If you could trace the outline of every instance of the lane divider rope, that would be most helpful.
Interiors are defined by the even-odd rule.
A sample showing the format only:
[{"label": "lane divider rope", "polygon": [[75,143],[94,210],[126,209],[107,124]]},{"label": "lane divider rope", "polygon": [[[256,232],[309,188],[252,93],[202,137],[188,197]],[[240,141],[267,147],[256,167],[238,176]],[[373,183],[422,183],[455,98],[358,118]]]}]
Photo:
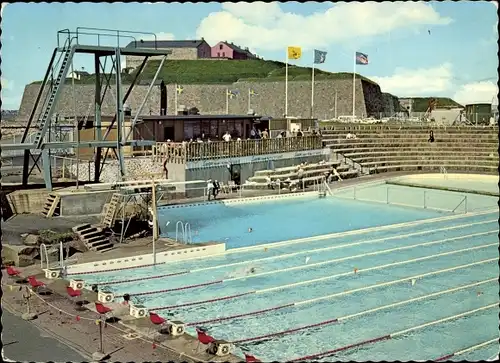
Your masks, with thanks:
[{"label": "lane divider rope", "polygon": [[385,340],[389,340],[394,338],[408,333],[412,331],[423,329],[430,326],[439,324],[453,320],[456,320],[466,316],[474,314],[478,312],[493,308],[498,307],[498,301],[497,303],[491,304],[448,317],[426,323],[407,329],[375,338],[368,340],[363,341],[327,351],[289,360],[289,362],[296,362],[308,360],[313,360],[323,358],[334,355],[339,352],[349,350],[361,346],[378,342]]},{"label": "lane divider rope", "polygon": [[[208,286],[217,284],[221,284],[242,279],[247,279],[275,274],[285,272],[297,270],[313,268],[319,266],[370,256],[393,252],[408,249],[442,243],[444,242],[455,241],[467,238],[497,233],[496,231],[487,231],[463,236],[459,236],[440,240],[427,242],[406,246],[397,247],[389,249],[371,252],[324,261],[316,263],[303,265],[282,269],[273,270],[265,272],[250,275],[246,275],[232,278],[211,281],[198,284],[184,286],[176,288],[150,291],[128,294],[131,296],[142,296],[184,290]],[[255,293],[265,292],[302,285],[311,282],[306,282],[302,282],[294,283],[275,287],[261,290]],[[313,280],[313,282],[320,281],[325,278],[321,278],[318,280]],[[117,295],[117,297],[124,296],[122,295]]]},{"label": "lane divider rope", "polygon": [[496,277],[490,279],[465,285],[417,297],[398,302],[385,305],[342,317],[331,319],[317,323],[296,328],[289,329],[282,331],[264,335],[232,341],[233,344],[239,344],[247,342],[252,342],[264,340],[270,338],[286,335],[300,331],[332,324],[365,315],[375,312],[419,301],[462,290],[492,282],[498,282],[498,278]]},{"label": "lane divider rope", "polygon": [[[213,323],[217,323],[228,320],[256,315],[278,310],[290,307],[294,307],[306,304],[308,304],[323,300],[331,299],[337,297],[351,294],[355,292],[381,287],[387,286],[403,282],[411,281],[413,279],[420,279],[424,277],[436,275],[453,271],[499,260],[498,257],[449,268],[408,277],[388,282],[381,283],[338,293],[322,297],[291,303],[288,304],[236,315],[222,317],[201,321],[189,323],[186,325],[191,326]],[[173,309],[183,306],[176,305],[166,307],[150,309],[153,310],[158,310]],[[197,304],[201,304],[201,302],[196,302]],[[345,274],[351,274],[351,272]]]},{"label": "lane divider rope", "polygon": [[457,352],[446,355],[433,360],[435,362],[443,361],[448,360],[453,357],[465,354],[466,353],[476,350],[493,343],[497,343],[499,342],[499,338],[498,337],[487,341],[470,347]]},{"label": "lane divider rope", "polygon": [[250,251],[263,248],[272,248],[300,243],[330,239],[334,239],[336,238],[382,231],[418,226],[424,224],[429,224],[450,221],[495,213],[499,212],[496,210],[490,210],[486,211],[483,211],[471,213],[465,216],[461,215],[457,216],[455,215],[422,220],[381,226],[376,226],[363,229],[332,233],[321,235],[277,242],[246,247],[237,248],[226,251],[225,254],[231,254]]},{"label": "lane divider rope", "polygon": [[[212,266],[201,268],[182,271],[147,277],[113,281],[97,283],[101,286],[104,285],[120,284],[146,280],[156,279],[164,277],[169,277],[178,276],[205,271],[230,267],[271,260],[276,259],[283,259],[303,254],[312,254],[323,251],[346,248],[362,245],[388,241],[396,239],[404,239],[411,237],[427,234],[436,233],[442,231],[446,231],[470,227],[477,225],[483,225],[489,223],[498,223],[498,219],[493,219],[491,220],[478,222],[449,227],[426,231],[422,231],[406,234],[393,236],[385,238],[380,238],[369,240],[360,241],[339,245],[309,250],[305,250],[296,252],[246,261],[237,262],[228,264]],[[499,232],[495,230],[484,234]]]},{"label": "lane divider rope", "polygon": [[[365,234],[371,232],[389,230],[393,229],[410,227],[423,224],[429,224],[443,222],[453,220],[468,218],[495,213],[499,212],[496,210],[488,210],[484,211],[472,212],[465,215],[456,215],[420,220],[421,221],[407,222],[383,226],[376,226],[363,229],[344,232],[337,232],[328,234],[290,240],[266,244],[262,244],[257,246],[245,247],[233,249],[220,253],[209,256],[214,257],[231,254],[245,252],[251,250],[263,248],[273,248],[281,245],[292,244],[328,239],[360,234]],[[168,262],[161,262],[156,264],[149,264],[96,271],[76,272],[68,272],[68,276],[92,274],[102,273],[150,267],[166,264]],[[201,257],[195,257],[184,260],[183,261],[206,258],[206,256]]]}]

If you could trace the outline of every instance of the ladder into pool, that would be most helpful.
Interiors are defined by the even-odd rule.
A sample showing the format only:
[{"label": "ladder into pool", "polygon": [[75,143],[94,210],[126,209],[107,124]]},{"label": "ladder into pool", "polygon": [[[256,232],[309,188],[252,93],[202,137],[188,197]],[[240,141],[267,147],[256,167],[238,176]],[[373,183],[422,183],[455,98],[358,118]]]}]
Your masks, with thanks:
[{"label": "ladder into pool", "polygon": [[[192,243],[192,237],[190,224],[188,222],[184,223],[181,221],[177,221],[176,226],[176,234],[175,241],[177,242],[181,241],[187,243],[187,244]],[[181,235],[179,235],[179,230],[180,228]]]}]

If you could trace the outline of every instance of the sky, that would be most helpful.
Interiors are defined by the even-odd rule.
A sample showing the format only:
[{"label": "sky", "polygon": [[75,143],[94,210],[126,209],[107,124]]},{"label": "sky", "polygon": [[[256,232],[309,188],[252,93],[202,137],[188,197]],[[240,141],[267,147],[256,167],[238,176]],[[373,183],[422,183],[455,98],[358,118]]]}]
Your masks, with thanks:
[{"label": "sky", "polygon": [[[488,1],[432,2],[363,2],[333,3],[329,2],[239,3],[18,3],[2,7],[1,61],[2,109],[18,109],[25,85],[43,78],[57,40],[57,30],[85,27],[126,30],[147,33],[137,38],[147,39],[152,32],[160,39],[205,39],[212,47],[219,41],[231,41],[241,46],[246,47],[265,59],[285,61],[286,46],[302,46],[303,56],[292,64],[311,66],[314,49],[327,51],[326,62],[317,68],[333,72],[352,72],[354,68],[354,52],[359,51],[368,55],[369,65],[357,67],[355,71],[379,83],[383,92],[388,92],[400,97],[450,97],[463,104],[481,102],[496,103],[498,70],[498,30],[497,2]],[[75,69],[93,70],[92,56],[77,55],[74,62]],[[96,44],[96,37],[87,37],[81,40],[87,44]],[[115,45],[117,40],[109,38],[103,43],[107,45]],[[126,45],[127,40],[122,40],[121,45]]]}]

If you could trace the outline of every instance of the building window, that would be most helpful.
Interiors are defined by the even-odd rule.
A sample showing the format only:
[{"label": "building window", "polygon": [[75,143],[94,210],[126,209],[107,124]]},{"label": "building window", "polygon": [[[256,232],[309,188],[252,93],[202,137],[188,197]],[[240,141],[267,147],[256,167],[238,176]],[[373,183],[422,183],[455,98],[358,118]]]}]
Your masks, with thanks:
[{"label": "building window", "polygon": [[217,55],[217,57],[220,57],[220,52],[218,52]]},{"label": "building window", "polygon": [[220,51],[221,50],[223,49],[223,45],[221,43],[219,46]]},{"label": "building window", "polygon": [[223,51],[222,56],[225,57],[225,52],[224,53]]}]

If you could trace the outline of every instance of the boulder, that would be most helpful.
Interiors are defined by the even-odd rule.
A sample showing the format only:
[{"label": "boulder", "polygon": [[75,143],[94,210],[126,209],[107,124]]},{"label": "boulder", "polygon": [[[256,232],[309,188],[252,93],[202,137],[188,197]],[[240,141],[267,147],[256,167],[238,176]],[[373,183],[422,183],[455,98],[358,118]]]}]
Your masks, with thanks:
[{"label": "boulder", "polygon": [[31,234],[27,234],[24,238],[24,244],[25,244],[29,246],[38,246],[40,241],[39,236],[37,235]]}]

